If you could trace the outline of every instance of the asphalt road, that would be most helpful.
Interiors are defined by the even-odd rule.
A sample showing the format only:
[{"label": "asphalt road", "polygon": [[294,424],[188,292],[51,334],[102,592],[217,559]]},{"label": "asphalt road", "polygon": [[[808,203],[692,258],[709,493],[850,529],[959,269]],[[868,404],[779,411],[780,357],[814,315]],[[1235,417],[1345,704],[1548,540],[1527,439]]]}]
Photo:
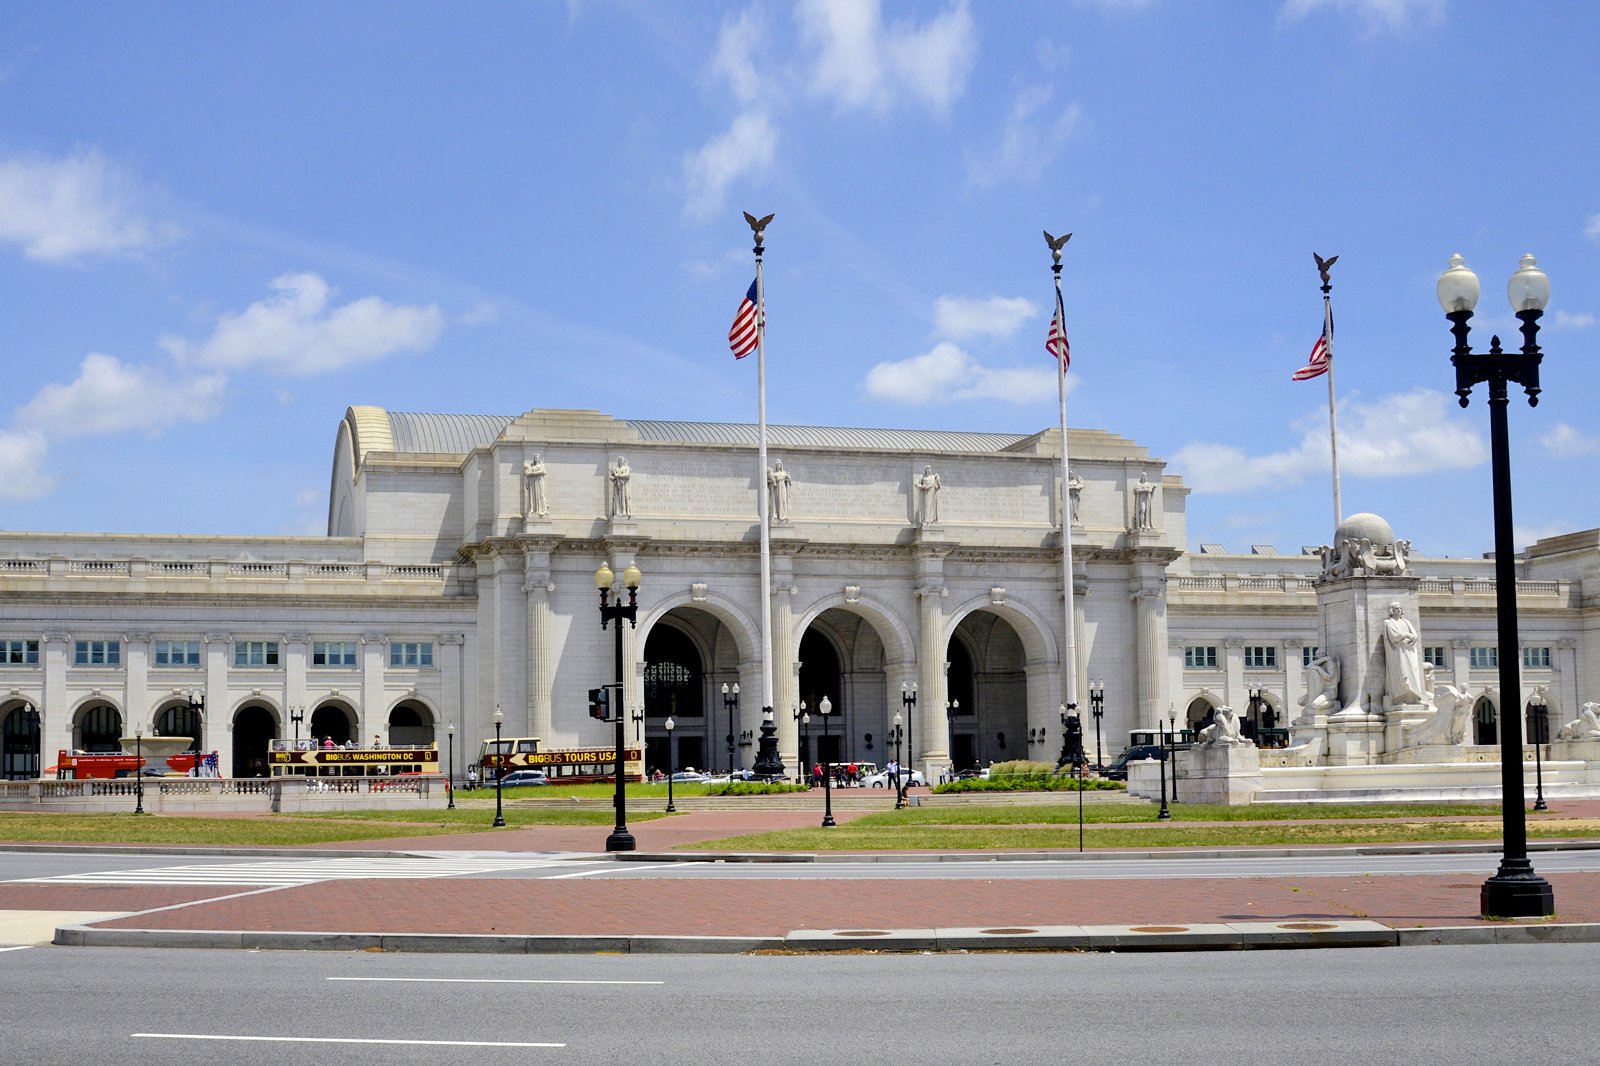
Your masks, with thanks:
[{"label": "asphalt road", "polygon": [[1593,1056],[1587,1001],[1600,976],[1600,945],[1519,946],[1085,955],[1052,954],[769,956],[764,957],[490,956],[32,948],[0,953],[4,1061],[21,1063],[301,1064],[774,1062],[844,1064],[1074,1062],[1338,1066],[1585,1062]]},{"label": "asphalt road", "polygon": [[[438,853],[437,857],[332,860],[310,855],[299,858],[223,857],[160,854],[12,852],[4,854],[4,881],[96,875],[114,883],[119,872],[129,872],[126,880],[177,883],[225,882],[227,868],[270,868],[272,882],[314,881],[333,876],[370,876],[381,863],[384,876],[425,876],[436,872],[465,877],[639,878],[832,880],[851,879],[1041,879],[1234,877],[1457,873],[1490,875],[1498,865],[1499,853],[1366,855],[1332,852],[1234,858],[1101,858],[1037,860],[929,861],[908,857],[885,861],[832,861],[813,863],[639,862],[519,853]],[[1600,849],[1533,853],[1534,867],[1541,872],[1600,872]]]}]

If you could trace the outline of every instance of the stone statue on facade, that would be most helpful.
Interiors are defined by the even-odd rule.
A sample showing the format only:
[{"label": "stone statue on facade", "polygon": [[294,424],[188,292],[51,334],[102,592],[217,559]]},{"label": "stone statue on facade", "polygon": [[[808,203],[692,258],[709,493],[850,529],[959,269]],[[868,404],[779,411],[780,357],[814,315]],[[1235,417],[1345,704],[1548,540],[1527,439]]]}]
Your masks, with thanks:
[{"label": "stone statue on facade", "polygon": [[1239,720],[1236,711],[1230,706],[1225,705],[1214,708],[1212,723],[1200,730],[1193,746],[1198,747],[1227,746],[1242,746],[1250,743],[1241,734]]},{"label": "stone statue on facade", "polygon": [[524,462],[523,470],[524,480],[524,518],[546,517],[550,511],[545,489],[546,468],[540,453],[535,453],[533,459]]},{"label": "stone statue on facade", "polygon": [[1080,511],[1082,491],[1086,485],[1086,481],[1074,471],[1069,471],[1067,482],[1070,510],[1070,521],[1072,525],[1081,525],[1081,518]]},{"label": "stone statue on facade", "polygon": [[609,478],[611,485],[611,518],[626,518],[631,517],[630,493],[629,484],[631,477],[631,470],[624,456],[618,455],[616,462],[609,468]]},{"label": "stone statue on facade", "polygon": [[1154,530],[1153,511],[1153,498],[1157,485],[1148,479],[1147,472],[1141,472],[1140,480],[1134,485],[1135,505],[1134,530]]},{"label": "stone statue on facade", "polygon": [[1416,629],[1404,615],[1404,609],[1398,601],[1389,604],[1388,615],[1383,624],[1384,668],[1385,683],[1383,704],[1385,711],[1401,705],[1422,704],[1426,702],[1426,685],[1424,681],[1420,645]]},{"label": "stone statue on facade", "polygon": [[1304,668],[1303,675],[1304,692],[1298,701],[1304,709],[1304,717],[1309,718],[1319,714],[1338,713],[1339,666],[1337,660],[1324,653],[1318,655]]},{"label": "stone statue on facade", "polygon": [[934,525],[939,522],[939,508],[938,497],[942,486],[940,476],[932,471],[931,465],[925,467],[923,474],[914,482],[920,496],[920,525],[925,526]]},{"label": "stone statue on facade", "polygon": [[791,483],[791,476],[785,469],[780,458],[766,474],[769,488],[769,516],[772,521],[785,522],[789,520],[789,491]]},{"label": "stone statue on facade", "polygon": [[1600,703],[1590,702],[1583,704],[1578,717],[1562,727],[1558,733],[1557,739],[1577,741],[1600,740]]}]

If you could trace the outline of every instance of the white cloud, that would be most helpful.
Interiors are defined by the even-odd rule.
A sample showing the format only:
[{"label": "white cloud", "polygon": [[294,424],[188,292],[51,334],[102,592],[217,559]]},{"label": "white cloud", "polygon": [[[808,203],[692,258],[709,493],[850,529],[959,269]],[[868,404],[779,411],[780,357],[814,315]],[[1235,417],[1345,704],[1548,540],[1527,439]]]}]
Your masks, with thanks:
[{"label": "white cloud", "polygon": [[19,423],[52,439],[117,432],[132,429],[156,433],[177,420],[203,421],[218,414],[225,378],[221,373],[174,378],[151,366],[125,364],[110,355],[91,353],[83,359],[77,378],[69,384],[46,384],[18,413]]},{"label": "white cloud", "polygon": [[497,321],[499,316],[499,308],[491,302],[479,299],[458,317],[461,324],[468,326],[475,326],[491,324]]},{"label": "white cloud", "polygon": [[942,296],[935,303],[934,314],[936,328],[941,336],[957,340],[983,335],[1006,337],[1015,333],[1029,318],[1037,313],[1035,305],[1025,298],[992,297],[985,299]]},{"label": "white cloud", "polygon": [[35,432],[14,432],[0,431],[0,499],[20,502],[44,495],[53,488],[53,481],[40,470],[48,446],[43,435]]},{"label": "white cloud", "polygon": [[1520,549],[1525,549],[1540,540],[1572,532],[1577,528],[1573,523],[1561,521],[1531,525],[1513,524],[1513,543]]},{"label": "white cloud", "polygon": [[[1368,477],[1400,476],[1473,467],[1487,460],[1489,450],[1478,430],[1453,411],[1450,394],[1424,389],[1382,397],[1370,403],[1353,400],[1340,406],[1340,473]],[[1187,481],[1197,493],[1223,493],[1251,491],[1283,484],[1294,484],[1328,469],[1330,450],[1325,418],[1319,414],[1296,421],[1294,427],[1302,437],[1293,449],[1254,457],[1231,445],[1197,441],[1182,447],[1174,454],[1174,465],[1184,470]]]},{"label": "white cloud", "polygon": [[1600,240],[1600,212],[1589,217],[1584,228],[1584,235],[1590,239],[1595,240]]},{"label": "white cloud", "polygon": [[1592,313],[1583,312],[1579,313],[1571,313],[1559,310],[1554,313],[1552,324],[1554,328],[1577,329],[1589,328],[1595,324],[1596,316]]},{"label": "white cloud", "polygon": [[1329,11],[1359,21],[1367,33],[1375,33],[1380,31],[1403,32],[1415,25],[1434,25],[1443,21],[1446,4],[1444,0],[1286,0],[1282,9],[1282,18],[1289,21],[1297,20],[1321,11]]},{"label": "white cloud", "polygon": [[963,91],[976,54],[976,29],[964,1],[919,26],[902,21],[884,25],[878,0],[802,0],[795,10],[803,41],[814,51],[814,63],[809,80],[815,91],[847,109],[886,110],[904,96],[943,114]]},{"label": "white cloud", "polygon": [[958,346],[949,342],[941,342],[927,353],[902,360],[879,363],[870,369],[864,381],[865,392],[874,398],[917,405],[975,399],[988,399],[1020,404],[1032,403],[1056,396],[1055,373],[1051,368],[993,368],[984,366]]},{"label": "white cloud", "polygon": [[141,197],[132,180],[96,151],[82,150],[58,160],[35,155],[0,161],[0,241],[17,244],[29,258],[47,262],[68,262],[92,255],[132,254],[162,244],[178,235],[174,226],[146,219],[137,204]]},{"label": "white cloud", "polygon": [[221,315],[212,336],[196,347],[181,338],[165,337],[161,343],[179,359],[234,369],[258,364],[280,372],[305,376],[386,357],[400,351],[423,351],[433,346],[443,331],[444,318],[437,306],[394,305],[371,295],[340,306],[330,306],[331,288],[318,274],[304,273],[279,276],[270,283],[275,295],[251,305],[245,311]]},{"label": "white cloud", "polygon": [[769,64],[761,61],[765,46],[766,28],[759,14],[753,10],[746,10],[734,18],[725,19],[719,33],[718,44],[711,63],[712,72],[723,77],[743,104],[753,103],[764,88],[763,71],[769,69]]},{"label": "white cloud", "polygon": [[1020,92],[1001,128],[999,142],[985,158],[969,155],[967,162],[969,180],[978,187],[987,188],[1008,180],[1035,181],[1057,156],[1081,120],[1081,108],[1076,102],[1060,108],[1049,107],[1052,91],[1044,87],[1031,87]]},{"label": "white cloud", "polygon": [[1577,458],[1600,454],[1600,436],[1587,434],[1564,422],[1560,422],[1540,438],[1539,443],[1546,451],[1560,458]]},{"label": "white cloud", "polygon": [[691,216],[699,218],[709,217],[721,209],[731,184],[739,179],[766,171],[774,159],[777,131],[764,112],[752,111],[738,115],[731,127],[685,159],[684,172],[688,195],[686,210]]}]

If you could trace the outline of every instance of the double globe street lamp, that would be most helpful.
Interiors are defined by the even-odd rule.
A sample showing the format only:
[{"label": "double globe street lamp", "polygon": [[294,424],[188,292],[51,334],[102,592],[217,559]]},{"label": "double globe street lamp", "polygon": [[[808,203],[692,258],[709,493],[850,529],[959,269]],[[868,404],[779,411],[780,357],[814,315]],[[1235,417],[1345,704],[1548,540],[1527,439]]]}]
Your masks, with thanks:
[{"label": "double globe street lamp", "polygon": [[[824,772],[823,776],[825,793],[825,812],[821,827],[835,827],[836,823],[831,810],[831,790],[832,766],[825,762],[823,766]],[[823,696],[818,706],[818,710],[823,720],[825,739],[823,747],[825,758],[830,746],[828,742],[830,717],[833,705],[827,696]]]},{"label": "double globe street lamp", "polygon": [[[1480,382],[1489,385],[1494,552],[1501,707],[1521,709],[1518,619],[1507,414],[1509,383],[1521,384],[1531,406],[1536,406],[1541,389],[1539,375],[1542,353],[1537,343],[1538,323],[1550,296],[1549,281],[1532,255],[1523,255],[1507,286],[1508,298],[1524,339],[1520,351],[1502,351],[1499,336],[1493,336],[1488,353],[1474,353],[1469,345],[1470,323],[1480,292],[1479,279],[1456,253],[1437,281],[1437,295],[1455,341],[1451,360],[1456,372],[1456,392],[1461,407],[1467,407],[1473,387]],[[1527,854],[1521,713],[1501,714],[1501,752],[1503,855],[1497,871],[1481,886],[1480,911],[1486,917],[1518,918],[1551,916],[1554,912],[1553,888],[1535,872]]]},{"label": "double globe street lamp", "polygon": [[611,622],[616,621],[614,655],[616,699],[612,707],[615,724],[616,759],[614,807],[615,821],[613,830],[606,840],[606,851],[613,852],[636,850],[636,842],[626,826],[626,805],[624,759],[626,715],[623,710],[624,650],[623,620],[636,629],[637,593],[643,575],[631,561],[622,574],[622,584],[628,595],[628,603],[622,604],[619,590],[616,603],[610,602],[616,575],[604,561],[594,574],[599,594],[599,605],[603,631]]},{"label": "double globe street lamp", "polygon": [[675,720],[669,715],[663,723],[663,727],[667,734],[668,764],[668,801],[665,809],[666,813],[675,813],[675,808],[673,796],[673,779],[675,772],[675,755],[673,751],[673,732],[675,728]]}]

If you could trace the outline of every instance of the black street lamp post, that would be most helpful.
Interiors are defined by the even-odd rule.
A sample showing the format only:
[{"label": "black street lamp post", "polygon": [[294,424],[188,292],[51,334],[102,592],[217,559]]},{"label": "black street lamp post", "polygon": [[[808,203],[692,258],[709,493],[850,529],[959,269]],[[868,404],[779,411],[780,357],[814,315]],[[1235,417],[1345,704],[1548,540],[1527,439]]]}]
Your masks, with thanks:
[{"label": "black street lamp post", "polygon": [[800,760],[799,774],[805,782],[808,791],[811,787],[812,779],[811,767],[814,759],[814,753],[810,750],[809,737],[809,724],[810,716],[807,710],[805,701],[801,701],[798,708],[793,711],[793,717],[799,724],[805,752],[805,757]]},{"label": "black street lamp post", "polygon": [[493,721],[496,736],[495,749],[496,815],[492,827],[505,827],[502,802],[503,788],[503,780],[507,763],[506,756],[502,746],[501,735],[503,723],[503,715],[497,703],[494,714]]},{"label": "black street lamp post", "polygon": [[1096,754],[1095,769],[1097,773],[1104,770],[1101,739],[1101,726],[1104,713],[1105,687],[1104,680],[1090,682],[1089,691],[1091,710],[1096,732]]},{"label": "black street lamp post", "polygon": [[945,705],[947,720],[947,736],[952,753],[951,764],[951,778],[955,778],[956,768],[954,764],[954,737],[956,720],[960,713],[959,700],[953,699],[947,701]]},{"label": "black street lamp post", "polygon": [[453,790],[454,786],[454,765],[453,742],[455,731],[455,726],[453,721],[447,724],[448,754],[447,797],[448,795],[447,809],[455,809]]},{"label": "black street lamp post", "polygon": [[673,794],[673,776],[675,772],[675,756],[673,750],[673,731],[675,727],[675,720],[669,715],[663,724],[665,730],[667,734],[668,760],[669,764],[668,775],[668,801],[665,809],[667,813],[675,813],[675,808]]},{"label": "black street lamp post", "polygon": [[915,710],[917,703],[916,682],[908,683],[902,682],[902,701],[906,730],[906,761],[914,765],[913,725],[915,716]]},{"label": "black street lamp post", "polygon": [[612,710],[615,723],[616,759],[614,804],[615,821],[613,830],[606,840],[606,851],[613,852],[636,850],[636,842],[626,826],[626,806],[624,760],[626,715],[623,710],[624,650],[623,620],[627,621],[631,627],[636,627],[637,607],[637,591],[643,575],[631,561],[622,574],[622,582],[628,593],[628,604],[613,603],[609,603],[615,576],[609,566],[603,562],[594,575],[599,594],[602,630],[612,621],[616,621],[614,658],[616,698]]},{"label": "black street lamp post", "polygon": [[299,747],[299,734],[300,726],[303,722],[305,709],[304,705],[289,707],[290,719],[294,728],[294,742],[297,750]]},{"label": "black street lamp post", "polygon": [[1535,752],[1536,770],[1536,800],[1532,808],[1536,811],[1547,811],[1548,807],[1545,801],[1542,790],[1542,746],[1547,740],[1547,705],[1542,692],[1536,690],[1529,701],[1532,712],[1531,730]]},{"label": "black street lamp post", "polygon": [[[824,762],[825,812],[821,827],[835,827],[836,823],[831,810],[831,786],[832,768]],[[823,696],[818,708],[823,720],[825,736],[824,750],[829,747],[827,740],[829,736],[829,718],[833,706],[828,696]]]},{"label": "black street lamp post", "polygon": [[1165,725],[1158,715],[1157,721],[1158,727],[1158,750],[1160,766],[1161,790],[1161,805],[1157,816],[1158,820],[1171,820],[1171,815],[1168,804],[1167,789],[1167,775],[1165,743]]},{"label": "black street lamp post", "polygon": [[735,725],[738,709],[740,694],[739,684],[736,682],[731,685],[723,683],[722,689],[724,708],[728,715],[728,731],[726,735],[726,739],[728,754],[728,770],[731,779],[734,768],[736,738]]},{"label": "black street lamp post", "polygon": [[[204,736],[206,699],[203,691],[197,694],[192,690],[183,693],[188,708],[197,715],[198,728],[194,740],[196,755],[205,752]],[[195,776],[199,776],[200,760],[197,757],[194,772]]]},{"label": "black street lamp post", "polygon": [[904,772],[900,765],[901,747],[904,732],[902,715],[897,711],[887,738],[894,744],[896,769],[895,778],[896,798],[895,809],[903,809],[906,805],[904,788],[902,784]]},{"label": "black street lamp post", "polygon": [[136,806],[133,814],[144,814],[143,797],[142,725],[135,729],[136,749],[136,760],[134,770],[136,779],[135,784]]},{"label": "black street lamp post", "polygon": [[[1479,280],[1459,255],[1451,255],[1448,268],[1438,279],[1437,294],[1455,340],[1451,361],[1456,371],[1456,391],[1461,407],[1467,407],[1473,386],[1481,382],[1489,385],[1494,551],[1501,707],[1521,708],[1515,552],[1507,414],[1509,382],[1522,384],[1531,406],[1537,406],[1542,353],[1537,343],[1538,323],[1550,296],[1549,282],[1532,255],[1524,255],[1508,284],[1508,296],[1524,339],[1520,352],[1504,352],[1496,335],[1487,353],[1474,353],[1469,345],[1470,322],[1479,294]],[[1521,715],[1502,714],[1501,749],[1503,856],[1497,872],[1483,884],[1480,894],[1480,912],[1487,917],[1545,917],[1555,913],[1552,885],[1536,874],[1527,854]]]},{"label": "black street lamp post", "polygon": [[31,731],[33,742],[33,763],[32,776],[36,778],[41,777],[43,747],[42,732],[42,719],[36,707],[30,703],[24,703],[21,712],[22,724],[24,735]]}]

